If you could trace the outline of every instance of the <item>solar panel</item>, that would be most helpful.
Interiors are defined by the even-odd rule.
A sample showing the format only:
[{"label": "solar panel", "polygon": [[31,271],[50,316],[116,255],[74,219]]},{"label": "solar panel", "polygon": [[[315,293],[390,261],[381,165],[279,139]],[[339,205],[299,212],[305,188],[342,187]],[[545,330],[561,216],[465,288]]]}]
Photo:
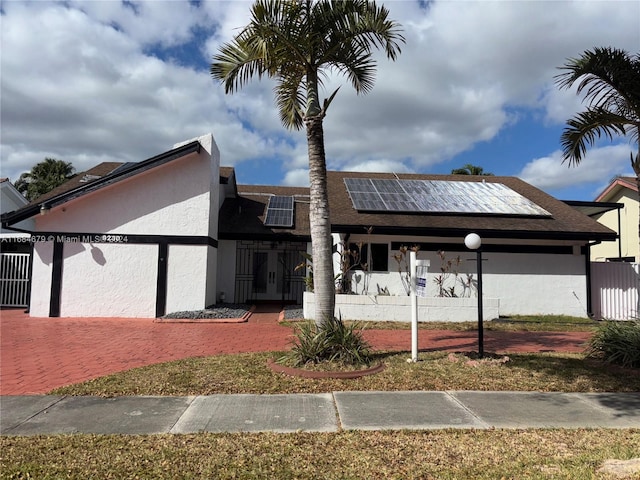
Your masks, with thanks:
[{"label": "solar panel", "polygon": [[453,213],[474,214],[545,216],[550,216],[550,213],[530,200],[501,183],[427,180],[347,178],[344,181],[354,208],[363,211],[396,212]]},{"label": "solar panel", "polygon": [[292,227],[294,218],[294,196],[271,196],[268,204],[264,222],[264,226],[279,227]]}]

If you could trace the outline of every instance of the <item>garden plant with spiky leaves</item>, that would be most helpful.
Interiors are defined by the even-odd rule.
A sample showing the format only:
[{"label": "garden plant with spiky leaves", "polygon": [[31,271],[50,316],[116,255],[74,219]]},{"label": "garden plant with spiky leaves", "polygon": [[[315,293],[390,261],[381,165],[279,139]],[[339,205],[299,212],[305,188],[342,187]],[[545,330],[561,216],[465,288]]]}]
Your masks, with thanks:
[{"label": "garden plant with spiky leaves", "polygon": [[634,55],[620,49],[608,47],[585,51],[579,58],[572,58],[561,68],[564,72],[556,76],[556,83],[559,88],[570,88],[577,83],[577,94],[585,94],[584,100],[589,104],[587,109],[568,120],[561,137],[561,143],[563,151],[563,162],[567,161],[571,165],[578,165],[586,154],[587,146],[593,146],[602,135],[610,140],[617,136],[626,136],[635,147],[635,154],[631,152],[631,164],[636,175],[636,181],[640,192],[640,52]]},{"label": "garden plant with spiky leaves", "polygon": [[338,89],[321,102],[320,90],[329,72],[344,74],[358,93],[367,93],[373,88],[377,63],[372,56],[373,49],[383,49],[389,59],[395,60],[404,41],[399,24],[388,18],[388,10],[372,1],[358,0],[258,0],[252,5],[250,22],[228,43],[224,44],[213,58],[210,75],[224,84],[226,94],[235,92],[254,77],[267,76],[276,80],[274,92],[282,124],[289,129],[306,129],[309,161],[310,199],[310,219],[314,275],[315,311],[316,321],[321,323],[328,318],[334,318],[335,297],[331,229],[327,184],[323,126],[323,120]]}]

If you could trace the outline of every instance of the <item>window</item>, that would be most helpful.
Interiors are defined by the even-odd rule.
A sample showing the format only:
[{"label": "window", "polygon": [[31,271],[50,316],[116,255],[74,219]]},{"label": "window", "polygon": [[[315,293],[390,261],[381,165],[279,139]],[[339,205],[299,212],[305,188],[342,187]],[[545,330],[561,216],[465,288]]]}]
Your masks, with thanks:
[{"label": "window", "polygon": [[[388,272],[388,261],[389,257],[388,252],[388,244],[384,243],[380,243],[362,244],[362,248],[360,249],[358,244],[352,242],[349,246],[349,250],[354,253],[351,257],[351,265],[354,265],[356,261],[358,263],[351,268],[358,270],[364,270],[363,265],[368,264],[368,268],[366,270],[371,271]],[[371,254],[369,257],[369,246],[371,250]]]}]

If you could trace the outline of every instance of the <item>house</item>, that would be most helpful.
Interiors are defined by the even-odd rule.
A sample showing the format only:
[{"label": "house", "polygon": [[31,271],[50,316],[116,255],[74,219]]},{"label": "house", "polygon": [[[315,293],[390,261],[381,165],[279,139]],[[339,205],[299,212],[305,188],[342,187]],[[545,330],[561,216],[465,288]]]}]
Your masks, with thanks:
[{"label": "house", "polygon": [[602,243],[591,248],[591,261],[611,261],[640,262],[640,242],[638,224],[640,212],[637,181],[635,177],[618,177],[613,180],[595,200],[595,203],[602,204],[613,203],[618,204],[618,208],[600,213],[592,216],[601,224],[619,233],[619,241]]},{"label": "house", "polygon": [[[233,168],[220,166],[220,155],[211,134],[178,145],[155,157],[134,164],[102,164],[78,176],[33,203],[2,216],[2,225],[9,227],[27,219],[34,219],[33,281],[30,310],[32,316],[82,316],[157,317],[169,312],[200,309],[219,302],[251,302],[270,301],[301,304],[309,270],[295,267],[306,260],[310,251],[309,188],[239,184]],[[404,247],[418,248],[418,258],[430,261],[426,295],[438,296],[438,281],[445,277],[460,295],[472,296],[477,255],[464,247],[464,236],[473,231],[482,237],[484,296],[498,300],[501,314],[560,314],[585,316],[590,310],[589,269],[590,245],[595,242],[616,240],[615,232],[521,180],[511,177],[494,177],[341,172],[327,171],[333,237],[336,250],[334,261],[336,273],[348,269],[340,286],[374,303],[383,296],[406,296],[406,272],[401,253]]]},{"label": "house", "polygon": [[[26,307],[28,304],[30,281],[31,236],[28,232],[9,230],[2,228],[0,232],[0,307]],[[0,178],[0,205],[1,213],[13,211],[23,207],[28,203],[26,199],[7,178]],[[27,231],[33,230],[34,224],[32,220],[28,219],[16,225],[16,228]]]},{"label": "house", "polygon": [[[15,187],[7,178],[0,178],[0,213],[11,212],[23,207],[28,204],[27,200]],[[29,234],[0,228],[0,239],[3,252],[29,252]],[[33,220],[27,219],[15,227],[27,230],[32,230],[34,226]]]}]

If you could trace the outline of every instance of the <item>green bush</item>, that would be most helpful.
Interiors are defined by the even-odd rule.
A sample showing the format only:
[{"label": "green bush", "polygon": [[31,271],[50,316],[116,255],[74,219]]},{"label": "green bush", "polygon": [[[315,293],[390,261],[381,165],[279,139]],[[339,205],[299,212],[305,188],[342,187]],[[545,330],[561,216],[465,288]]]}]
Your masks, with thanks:
[{"label": "green bush", "polygon": [[632,321],[610,321],[606,322],[599,327],[590,340],[586,353],[587,357],[602,359],[606,362],[620,365],[632,368],[640,368],[640,320],[634,320]]},{"label": "green bush", "polygon": [[308,364],[317,364],[325,362],[333,362],[338,364],[351,366],[358,365],[368,365],[371,361],[371,347],[362,337],[362,326],[357,321],[347,326],[341,319],[333,318],[323,322],[318,326],[312,321],[302,323],[297,329],[291,351],[283,357],[280,361],[293,363],[294,366],[302,366]]}]

